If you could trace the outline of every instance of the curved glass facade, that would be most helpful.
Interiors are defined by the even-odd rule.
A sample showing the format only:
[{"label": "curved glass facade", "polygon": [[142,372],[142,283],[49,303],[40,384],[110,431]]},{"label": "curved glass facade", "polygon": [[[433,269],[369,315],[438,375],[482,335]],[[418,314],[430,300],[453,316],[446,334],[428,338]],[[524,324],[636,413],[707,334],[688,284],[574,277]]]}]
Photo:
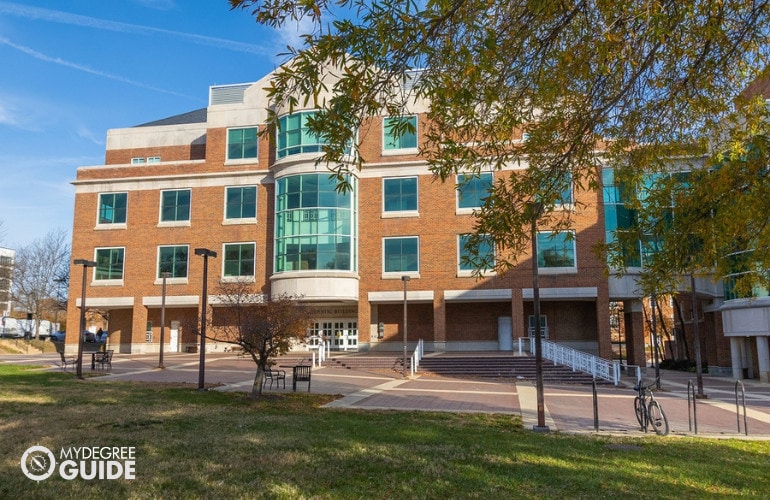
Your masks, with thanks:
[{"label": "curved glass facade", "polygon": [[357,227],[355,204],[355,178],[351,183],[353,190],[343,193],[336,191],[336,181],[327,174],[303,174],[277,179],[276,187],[275,272],[308,271],[356,271],[357,261],[356,251]]}]

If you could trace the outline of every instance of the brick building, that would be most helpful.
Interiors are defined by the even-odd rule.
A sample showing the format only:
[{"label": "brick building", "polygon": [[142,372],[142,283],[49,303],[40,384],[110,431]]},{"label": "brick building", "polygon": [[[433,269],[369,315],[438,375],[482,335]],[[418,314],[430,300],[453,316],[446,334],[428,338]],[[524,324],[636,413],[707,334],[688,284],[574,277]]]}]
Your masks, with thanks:
[{"label": "brick building", "polygon": [[[466,183],[462,176],[441,184],[417,153],[426,107],[417,101],[406,117],[382,117],[370,120],[358,133],[366,166],[351,178],[352,192],[338,193],[325,168],[314,163],[322,145],[303,128],[310,108],[282,114],[280,132],[269,137],[256,135],[265,125],[269,103],[263,90],[270,75],[255,83],[212,87],[207,108],[130,128],[108,130],[105,164],[77,170],[72,257],[98,262],[95,268],[72,265],[68,325],[79,325],[80,273],[87,272],[87,307],[105,312],[110,345],[121,352],[158,352],[163,276],[167,272],[165,302],[166,350],[181,351],[198,343],[193,325],[200,314],[203,259],[193,253],[199,247],[218,252],[208,265],[208,303],[216,309],[218,284],[247,279],[264,295],[296,294],[312,306],[316,323],[309,333],[324,335],[337,349],[400,350],[403,345],[403,302],[407,288],[409,345],[423,338],[427,351],[510,350],[533,331],[532,255],[522,255],[513,271],[477,279],[462,262],[464,235],[471,231],[474,211],[490,182],[509,171],[486,172]],[[538,261],[543,332],[550,340],[608,358],[612,356],[610,304],[622,303],[626,358],[632,364],[645,364],[642,307],[633,274],[623,278],[606,278],[604,265],[591,248],[617,226],[619,200],[611,192],[611,172],[607,171],[604,193],[567,189],[562,210],[573,210],[573,235],[552,235],[549,227],[540,227]],[[411,120],[417,132],[396,137],[388,131],[395,120]],[[209,342],[209,350],[225,347]]]}]

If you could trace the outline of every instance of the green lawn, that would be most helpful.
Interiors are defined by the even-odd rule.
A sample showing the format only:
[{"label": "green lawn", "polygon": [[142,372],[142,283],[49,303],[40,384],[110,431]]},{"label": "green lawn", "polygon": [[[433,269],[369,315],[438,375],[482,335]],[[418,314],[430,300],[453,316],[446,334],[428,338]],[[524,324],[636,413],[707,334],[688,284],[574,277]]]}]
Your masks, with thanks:
[{"label": "green lawn", "polygon": [[[507,415],[335,410],[319,408],[334,397],[292,392],[255,401],[242,393],[198,392],[194,386],[78,381],[69,373],[50,372],[0,365],[0,498],[442,498],[662,498],[745,497],[766,498],[770,488],[770,442],[646,437],[640,439],[541,434],[522,429],[520,419]],[[135,480],[66,480],[57,474],[38,483],[24,476],[19,465],[23,454],[32,445],[43,445],[58,455],[62,447],[135,447]]]}]

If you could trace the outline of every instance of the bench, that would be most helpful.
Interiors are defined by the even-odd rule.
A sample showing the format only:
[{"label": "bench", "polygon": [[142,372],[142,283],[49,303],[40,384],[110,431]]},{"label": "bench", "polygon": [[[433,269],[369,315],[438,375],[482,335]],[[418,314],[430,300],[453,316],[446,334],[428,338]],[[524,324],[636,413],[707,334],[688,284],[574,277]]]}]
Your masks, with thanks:
[{"label": "bench", "polygon": [[286,372],[283,370],[267,368],[264,371],[263,388],[269,379],[270,381],[270,387],[271,389],[274,381],[275,381],[277,388],[282,380],[283,384],[283,388],[285,389]]},{"label": "bench", "polygon": [[306,365],[293,366],[293,389],[296,393],[298,382],[307,382],[308,392],[310,391],[311,375],[311,366]]},{"label": "bench", "polygon": [[63,353],[63,347],[62,350],[57,349],[57,351],[60,355],[61,361],[61,370],[66,372],[67,366],[73,366],[77,364],[77,356],[67,356]]},{"label": "bench", "polygon": [[113,355],[114,350],[106,350],[108,351],[94,353],[93,358],[93,362],[98,366],[100,371],[104,371],[106,369],[108,372],[111,371],[111,362]]}]

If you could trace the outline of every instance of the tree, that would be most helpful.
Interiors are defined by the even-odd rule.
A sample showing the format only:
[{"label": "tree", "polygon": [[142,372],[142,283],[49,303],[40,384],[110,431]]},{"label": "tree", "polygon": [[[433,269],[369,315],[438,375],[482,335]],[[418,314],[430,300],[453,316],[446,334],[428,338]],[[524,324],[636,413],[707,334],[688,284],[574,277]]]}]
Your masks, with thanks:
[{"label": "tree", "polygon": [[294,298],[287,296],[274,297],[266,301],[264,295],[253,290],[253,284],[238,282],[220,284],[218,296],[219,302],[212,315],[212,325],[207,338],[240,346],[246,354],[250,356],[257,366],[252,392],[253,397],[261,396],[265,370],[272,364],[272,359],[288,352],[294,342],[303,339],[307,334],[311,319],[309,309]]},{"label": "tree", "polygon": [[40,321],[48,314],[55,312],[61,305],[62,277],[68,275],[70,251],[66,232],[60,229],[51,231],[43,237],[17,250],[13,272],[13,299],[20,309],[25,310],[30,313],[35,321],[35,336]]},{"label": "tree", "polygon": [[[274,105],[269,122],[278,127],[277,116],[298,106],[319,108],[307,126],[326,142],[321,160],[337,178],[341,189],[348,188],[346,174],[362,166],[367,159],[356,150],[356,133],[381,116],[404,116],[422,107],[428,111],[420,151],[434,173],[443,181],[458,172],[478,172],[513,166],[523,167],[497,183],[477,215],[476,234],[466,245],[472,250],[486,234],[508,253],[498,252],[494,265],[502,271],[516,264],[517,257],[528,249],[533,211],[525,208],[534,202],[541,203],[540,224],[557,231],[570,225],[571,212],[553,210],[565,185],[571,182],[581,189],[599,189],[601,168],[610,164],[625,183],[638,182],[644,173],[665,171],[674,157],[703,155],[710,151],[740,151],[747,132],[763,127],[761,113],[752,113],[760,101],[748,99],[733,107],[736,97],[765,65],[770,11],[767,1],[719,0],[542,1],[436,0],[425,2],[394,0],[229,0],[233,8],[250,9],[258,22],[279,28],[302,17],[314,20],[314,30],[304,36],[304,45],[286,52],[292,59],[277,70],[268,90]],[[413,124],[395,123],[394,133],[412,132]],[[491,263],[476,262],[481,269]]]}]

